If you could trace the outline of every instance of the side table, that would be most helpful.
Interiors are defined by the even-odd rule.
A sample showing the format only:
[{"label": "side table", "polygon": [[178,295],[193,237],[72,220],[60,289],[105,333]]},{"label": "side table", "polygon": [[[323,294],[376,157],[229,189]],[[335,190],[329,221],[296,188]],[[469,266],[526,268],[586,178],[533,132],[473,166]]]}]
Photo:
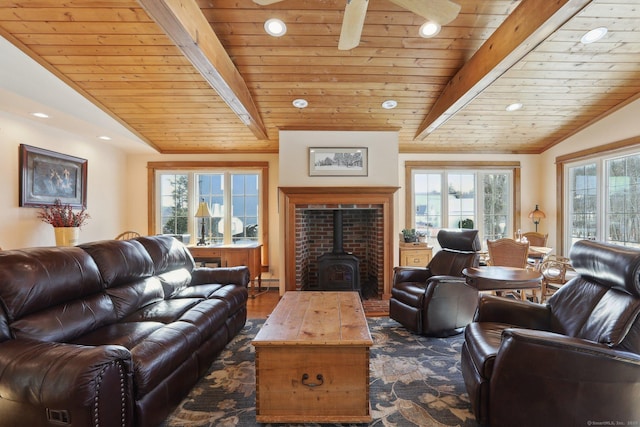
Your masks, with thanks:
[{"label": "side table", "polygon": [[[536,290],[540,290],[543,277],[539,271],[523,268],[499,266],[466,267],[461,273],[466,277],[466,282],[480,291],[494,291],[498,292],[507,291],[520,291],[528,289]],[[526,301],[526,296],[524,292],[520,292],[521,299]]]},{"label": "side table", "polygon": [[401,242],[399,252],[399,266],[426,267],[432,257],[432,247],[430,247],[425,243],[407,243]]}]

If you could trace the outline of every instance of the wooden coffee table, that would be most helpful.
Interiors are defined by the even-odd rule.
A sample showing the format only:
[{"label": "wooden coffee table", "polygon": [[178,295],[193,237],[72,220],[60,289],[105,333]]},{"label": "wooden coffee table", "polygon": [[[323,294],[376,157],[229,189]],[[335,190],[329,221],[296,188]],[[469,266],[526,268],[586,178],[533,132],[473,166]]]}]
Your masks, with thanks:
[{"label": "wooden coffee table", "polygon": [[371,421],[369,401],[369,349],[373,344],[358,292],[326,292],[292,291],[286,292],[253,341],[256,352],[255,360],[256,372],[256,420],[261,423],[361,423]]}]

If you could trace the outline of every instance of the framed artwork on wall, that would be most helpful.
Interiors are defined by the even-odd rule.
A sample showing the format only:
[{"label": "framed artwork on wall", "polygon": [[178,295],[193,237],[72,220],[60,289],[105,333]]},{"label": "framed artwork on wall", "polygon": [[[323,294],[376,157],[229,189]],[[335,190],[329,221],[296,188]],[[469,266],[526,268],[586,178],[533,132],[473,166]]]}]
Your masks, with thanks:
[{"label": "framed artwork on wall", "polygon": [[38,207],[44,205],[53,205],[57,198],[64,204],[68,204],[75,208],[86,207],[87,187],[87,160],[80,158],[48,150],[21,144],[20,149],[20,194],[19,207]]},{"label": "framed artwork on wall", "polygon": [[309,147],[309,176],[368,176],[368,149],[364,147],[331,148],[323,147]]}]

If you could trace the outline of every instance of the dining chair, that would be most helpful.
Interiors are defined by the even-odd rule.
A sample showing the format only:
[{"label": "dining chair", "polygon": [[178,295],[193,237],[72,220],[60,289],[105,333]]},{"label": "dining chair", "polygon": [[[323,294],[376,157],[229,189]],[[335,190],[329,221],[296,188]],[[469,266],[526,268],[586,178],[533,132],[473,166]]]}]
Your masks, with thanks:
[{"label": "dining chair", "polygon": [[126,231],[121,233],[115,237],[115,240],[129,240],[141,236],[140,233],[133,231]]},{"label": "dining chair", "polygon": [[[526,232],[521,235],[529,242],[530,246],[547,247],[548,234],[545,234],[537,232]],[[528,258],[529,265],[538,270],[542,264],[548,255],[543,253],[530,251]]]},{"label": "dining chair", "polygon": [[531,246],[535,246],[546,247],[547,245],[548,234],[545,234],[537,232],[526,232],[521,235],[526,238]]},{"label": "dining chair", "polygon": [[[494,266],[500,266],[520,268],[527,268],[528,266],[529,242],[522,242],[507,238],[501,238],[503,239],[491,240],[487,240],[488,255],[489,257],[488,264]],[[522,300],[526,300],[526,295],[525,291],[521,291],[519,295]]]},{"label": "dining chair", "polygon": [[487,240],[487,244],[489,260],[489,265],[523,268],[527,268],[527,262],[530,242],[519,242],[513,239],[507,238],[501,238],[503,239],[491,240]]},{"label": "dining chair", "polygon": [[540,302],[542,303],[548,297],[554,293],[577,274],[572,266],[569,258],[555,255],[551,255],[541,264],[539,270],[543,276]]}]

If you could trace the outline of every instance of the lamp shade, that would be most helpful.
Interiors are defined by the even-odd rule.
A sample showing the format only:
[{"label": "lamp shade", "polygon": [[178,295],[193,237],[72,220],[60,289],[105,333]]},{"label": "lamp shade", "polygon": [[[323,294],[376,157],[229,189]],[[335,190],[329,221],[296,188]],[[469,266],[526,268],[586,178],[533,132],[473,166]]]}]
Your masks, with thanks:
[{"label": "lamp shade", "polygon": [[542,211],[539,209],[538,205],[536,205],[534,210],[529,213],[528,217],[534,221],[535,222],[539,222],[541,218],[542,219],[546,218],[546,214]]},{"label": "lamp shade", "polygon": [[195,215],[196,218],[205,218],[212,217],[212,215],[208,206],[206,202],[202,201],[199,205],[198,209]]}]

